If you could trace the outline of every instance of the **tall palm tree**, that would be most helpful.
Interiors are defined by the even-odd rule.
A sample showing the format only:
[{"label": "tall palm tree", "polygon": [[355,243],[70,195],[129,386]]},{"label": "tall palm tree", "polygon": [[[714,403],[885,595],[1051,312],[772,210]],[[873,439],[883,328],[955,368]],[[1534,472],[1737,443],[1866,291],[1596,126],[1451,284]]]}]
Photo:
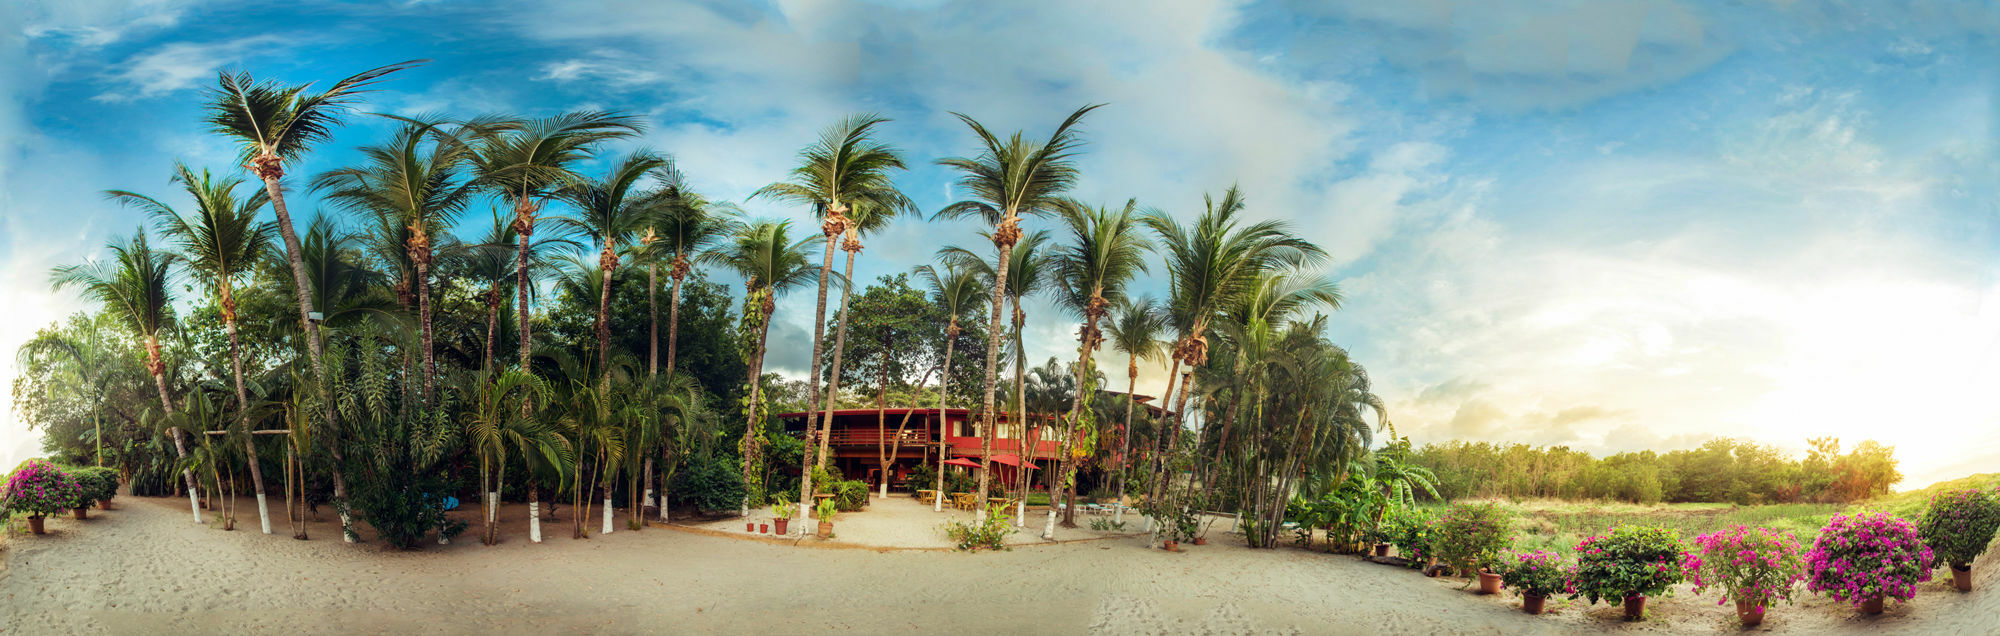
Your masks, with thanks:
[{"label": "tall palm tree", "polygon": [[1216,325],[1232,346],[1233,360],[1229,375],[1233,389],[1225,407],[1213,457],[1206,469],[1204,481],[1204,500],[1210,495],[1219,479],[1232,428],[1245,402],[1257,395],[1271,348],[1285,335],[1278,327],[1306,309],[1338,310],[1343,300],[1337,285],[1323,277],[1290,269],[1273,269],[1260,272],[1249,291],[1233,299]]},{"label": "tall palm tree", "polygon": [[[515,216],[513,227],[517,242],[516,273],[518,313],[516,327],[519,337],[519,364],[523,370],[532,373],[532,336],[530,328],[530,312],[534,235],[544,202],[568,187],[585,181],[573,168],[579,163],[594,156],[600,143],[638,134],[644,129],[635,117],[602,111],[578,111],[524,122],[494,122],[482,127],[477,134],[473,162],[476,178],[486,188],[509,203]],[[533,402],[524,402],[523,410],[533,409]]]},{"label": "tall palm tree", "polygon": [[384,237],[400,237],[398,260],[406,259],[415,274],[409,282],[415,297],[420,339],[424,404],[433,403],[437,379],[431,301],[431,275],[436,253],[435,243],[448,235],[449,229],[474,194],[474,183],[466,177],[466,167],[472,157],[471,148],[460,135],[433,122],[411,121],[398,130],[387,144],[361,148],[361,165],[333,170],[316,176],[311,187],[337,206],[376,219]]},{"label": "tall palm tree", "polygon": [[249,272],[267,252],[277,231],[273,224],[256,221],[267,195],[261,190],[239,201],[235,191],[244,181],[234,178],[216,179],[205,170],[198,175],[184,165],[176,163],[173,180],[182,186],[196,204],[192,217],[183,215],[156,199],[117,189],[106,193],[112,199],[147,211],[163,235],[177,243],[181,254],[197,277],[215,292],[230,345],[231,367],[243,441],[257,501],[262,533],[271,533],[264,483],[252,436],[248,432],[250,417],[233,285],[240,277]]},{"label": "tall palm tree", "polygon": [[703,253],[727,236],[731,228],[731,220],[741,211],[728,202],[712,201],[688,187],[680,171],[670,167],[660,170],[663,186],[651,196],[636,257],[648,264],[648,301],[650,325],[648,367],[649,376],[658,372],[659,354],[658,314],[655,293],[658,289],[658,270],[663,263],[671,280],[667,358],[668,373],[673,375],[676,363],[679,309],[682,285]]},{"label": "tall palm tree", "polygon": [[[1072,401],[1063,434],[1060,477],[1051,485],[1051,502],[1064,501],[1065,491],[1073,499],[1073,483],[1077,457],[1073,456],[1078,431],[1095,439],[1095,428],[1087,402],[1097,394],[1093,356],[1104,340],[1100,324],[1114,302],[1124,299],[1126,284],[1148,268],[1144,260],[1153,245],[1142,235],[1136,200],[1128,200],[1121,209],[1095,208],[1071,200],[1061,207],[1061,218],[1068,237],[1052,256],[1059,306],[1085,320],[1079,331],[1079,357],[1075,369],[1079,386]],[[1052,504],[1043,537],[1054,540],[1055,509]],[[1071,501],[1063,520],[1064,527],[1074,527],[1074,505]]]},{"label": "tall palm tree", "polygon": [[[823,396],[824,406],[818,428],[817,455],[807,455],[807,466],[801,469],[808,475],[802,479],[810,480],[810,466],[824,466],[829,455],[829,431],[835,399],[839,392],[848,325],[848,312],[852,289],[851,285],[843,285],[837,317],[838,325],[830,370],[827,375],[829,385]],[[860,237],[874,234],[885,228],[899,210],[883,208],[865,200],[852,207],[842,243],[841,249],[847,252],[846,261],[840,280],[851,281],[856,257],[863,247]],[[800,511],[806,504],[806,490],[802,489]]]},{"label": "tall palm tree", "polygon": [[[1006,254],[1006,263],[998,266],[981,258],[967,248],[948,246],[939,250],[939,257],[951,260],[975,272],[986,281],[996,280],[997,271],[1011,272],[1004,286],[1004,299],[1010,304],[1011,328],[1007,337],[1009,357],[1013,362],[1014,376],[1010,395],[1015,399],[1012,410],[1016,439],[1021,441],[1024,460],[1030,457],[1040,429],[1029,418],[1025,402],[1026,356],[1024,334],[1027,315],[1023,307],[1024,299],[1042,291],[1052,279],[1053,265],[1048,247],[1052,241],[1049,231],[1041,230],[1023,236]],[[1017,474],[1015,489],[1024,491],[1033,468],[1025,464]],[[1025,527],[1025,497],[1016,497],[1017,508],[1015,518],[1016,522]],[[984,432],[984,443],[990,445],[997,434],[997,424]],[[980,236],[990,238],[990,233],[981,230]]]},{"label": "tall palm tree", "polygon": [[[946,349],[940,368],[941,372],[937,421],[939,426],[938,449],[938,464],[934,489],[940,493],[944,491],[943,478],[949,437],[944,429],[946,402],[950,387],[951,364],[955,351],[955,343],[962,330],[958,319],[969,312],[976,311],[984,300],[979,278],[972,270],[947,260],[941,264],[945,273],[939,274],[936,268],[926,264],[917,269],[919,277],[928,283],[933,301],[943,309],[948,319],[945,329]],[[942,497],[933,497],[934,511],[942,511]]]},{"label": "tall palm tree", "polygon": [[[1219,312],[1239,296],[1252,292],[1262,272],[1281,266],[1299,267],[1318,263],[1326,257],[1320,248],[1291,234],[1285,222],[1267,221],[1244,224],[1238,218],[1245,206],[1241,191],[1232,185],[1219,200],[1205,196],[1205,211],[1192,225],[1186,225],[1162,211],[1146,215],[1143,222],[1157,234],[1171,281],[1172,308],[1179,333],[1171,352],[1177,367],[1184,367],[1170,410],[1171,429],[1165,437],[1166,448],[1173,449],[1182,427],[1185,405],[1193,389],[1194,370],[1207,362],[1207,331]],[[1165,484],[1164,462],[1156,462],[1152,500],[1158,500]]]},{"label": "tall palm tree", "polygon": [[[142,228],[127,242],[109,244],[114,256],[111,262],[94,262],[56,267],[51,273],[54,289],[77,288],[103,306],[104,310],[117,316],[130,327],[147,354],[147,369],[153,377],[165,413],[171,420],[176,410],[168,391],[159,337],[170,321],[169,306],[173,301],[170,288],[174,274],[170,254],[153,251]],[[195,522],[202,522],[193,470],[184,467],[182,471]],[[177,425],[167,429],[179,458],[185,460],[189,455],[182,431]]]},{"label": "tall palm tree", "polygon": [[[993,279],[982,409],[988,435],[983,439],[979,488],[983,494],[990,482],[991,432],[998,418],[995,403],[997,370],[1002,334],[1001,300],[1004,293],[1011,250],[1021,237],[1020,220],[1023,215],[1037,216],[1054,212],[1060,196],[1074,184],[1078,175],[1073,159],[1084,141],[1076,123],[1101,105],[1087,105],[1071,113],[1044,143],[1029,142],[1020,131],[1002,140],[966,114],[953,113],[979,137],[982,147],[979,156],[944,158],[937,163],[962,172],[958,185],[971,195],[968,199],[948,205],[934,216],[948,218],[977,217],[994,227],[991,237],[998,249],[1000,265]],[[977,518],[983,521],[986,515],[982,507]]]},{"label": "tall palm tree", "polygon": [[671,168],[670,159],[645,151],[637,151],[626,156],[611,165],[602,179],[577,182],[562,189],[558,195],[576,207],[576,216],[556,218],[558,222],[587,236],[596,244],[600,269],[605,277],[598,298],[598,314],[595,328],[601,383],[608,383],[610,374],[609,325],[609,310],[615,275],[626,244],[631,242],[646,220],[647,203],[638,191],[642,181],[662,170]]},{"label": "tall palm tree", "polygon": [[[262,180],[278,224],[294,280],[301,321],[315,377],[324,377],[322,360],[323,347],[311,297],[313,292],[301,254],[301,245],[283,195],[284,164],[297,161],[318,144],[330,140],[333,129],[342,125],[342,117],[351,111],[358,97],[391,73],[417,66],[428,60],[411,60],[367,70],[338,81],[324,92],[309,92],[312,85],[286,85],[269,80],[257,81],[248,72],[218,73],[218,86],[207,94],[206,120],[213,132],[236,141],[241,148],[242,164]],[[341,443],[331,443],[334,460],[332,471],[335,502],[340,512],[345,539],[352,542],[354,538],[348,506]],[[328,433],[339,441],[341,430],[328,405]]]},{"label": "tall palm tree", "polygon": [[[745,323],[755,329],[755,342],[748,343],[748,410],[742,446],[743,473],[746,484],[756,483],[761,449],[758,439],[762,405],[761,382],[770,324],[776,305],[776,298],[810,282],[812,273],[808,253],[824,240],[820,235],[792,240],[789,221],[757,220],[737,225],[729,243],[707,253],[708,261],[733,269],[746,280]],[[746,498],[741,510],[747,515],[749,502]]]},{"label": "tall palm tree", "polygon": [[[809,206],[820,220],[825,250],[819,273],[808,387],[807,459],[802,462],[802,482],[799,512],[802,520],[813,494],[812,469],[824,463],[826,431],[832,415],[818,413],[820,396],[820,358],[824,347],[827,298],[834,254],[843,235],[848,235],[850,275],[853,256],[861,247],[850,231],[850,211],[873,216],[878,227],[900,211],[914,211],[914,205],[896,188],[889,176],[892,171],[906,168],[899,151],[891,145],[874,139],[874,128],[889,121],[886,117],[866,113],[851,115],[823,130],[818,140],[799,151],[799,165],[792,170],[787,180],[767,185],[751,195]],[[821,437],[817,462],[811,454],[813,436]],[[839,330],[843,336],[846,326],[843,310]],[[829,402],[835,390],[828,388]]]},{"label": "tall palm tree", "polygon": [[[1115,492],[1123,498],[1129,465],[1130,441],[1136,399],[1136,380],[1139,375],[1139,360],[1158,360],[1166,354],[1164,336],[1169,326],[1167,317],[1156,301],[1148,296],[1136,300],[1126,297],[1115,303],[1115,309],[1107,328],[1110,343],[1114,349],[1128,357],[1128,386],[1124,421],[1118,433],[1120,448],[1118,452]],[[1121,523],[1124,506],[1120,505],[1114,514],[1114,523]]]}]

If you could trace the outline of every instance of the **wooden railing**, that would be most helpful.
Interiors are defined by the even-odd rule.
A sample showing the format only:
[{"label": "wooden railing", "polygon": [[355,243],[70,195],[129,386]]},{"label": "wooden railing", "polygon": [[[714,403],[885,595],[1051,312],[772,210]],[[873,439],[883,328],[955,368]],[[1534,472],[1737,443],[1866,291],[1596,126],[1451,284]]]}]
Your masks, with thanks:
[{"label": "wooden railing", "polygon": [[878,430],[870,428],[848,428],[829,431],[829,444],[834,446],[851,445],[861,445],[872,446],[896,443],[899,439],[902,445],[917,445],[935,442],[927,430],[915,429],[906,429],[898,439],[896,429]]}]

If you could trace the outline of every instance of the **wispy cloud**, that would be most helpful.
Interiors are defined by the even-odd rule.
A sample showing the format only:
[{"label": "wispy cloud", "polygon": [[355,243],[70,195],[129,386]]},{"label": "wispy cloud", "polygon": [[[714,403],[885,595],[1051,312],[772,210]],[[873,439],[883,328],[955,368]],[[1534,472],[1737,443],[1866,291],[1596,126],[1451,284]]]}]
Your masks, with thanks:
[{"label": "wispy cloud", "polygon": [[202,43],[172,42],[130,57],[105,72],[101,77],[107,88],[93,98],[98,101],[121,102],[157,97],[174,92],[193,88],[211,79],[220,68],[246,59],[254,55],[261,56],[285,49],[294,40],[276,35],[260,35],[233,40]]}]

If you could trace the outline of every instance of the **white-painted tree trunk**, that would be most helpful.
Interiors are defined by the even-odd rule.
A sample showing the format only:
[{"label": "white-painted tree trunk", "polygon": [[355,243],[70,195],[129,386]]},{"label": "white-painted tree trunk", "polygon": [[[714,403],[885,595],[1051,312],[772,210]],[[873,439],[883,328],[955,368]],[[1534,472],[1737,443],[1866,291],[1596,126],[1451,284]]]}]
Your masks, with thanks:
[{"label": "white-painted tree trunk", "polygon": [[1055,505],[1052,503],[1041,537],[1045,540],[1053,541],[1056,519],[1058,515]]},{"label": "white-painted tree trunk", "polygon": [[613,518],[612,499],[607,497],[603,501],[602,534],[609,534],[613,532]]},{"label": "white-painted tree trunk", "polygon": [[1124,507],[1122,500],[1118,504],[1116,510],[1115,508],[1113,523],[1114,526],[1122,524],[1122,518]]},{"label": "white-painted tree trunk", "polygon": [[341,521],[343,541],[351,544],[357,542],[352,529],[353,527],[350,513],[346,510],[342,510],[339,515]]},{"label": "white-painted tree trunk", "polygon": [[880,487],[880,492],[879,496],[886,499],[888,496],[888,484],[885,478]]},{"label": "white-painted tree trunk", "polygon": [[267,535],[272,533],[271,523],[265,496],[263,493],[257,493],[256,496],[262,532]]},{"label": "white-painted tree trunk", "polygon": [[660,519],[662,523],[666,523],[670,521],[669,514],[669,496],[663,491],[660,495],[659,502]]},{"label": "white-painted tree trunk", "polygon": [[488,523],[497,521],[497,511],[499,504],[499,495],[498,491],[488,492],[488,497],[489,507],[487,511]]},{"label": "white-painted tree trunk", "polygon": [[188,488],[187,491],[189,498],[194,519],[197,524],[203,523],[197,492],[192,488]]},{"label": "white-painted tree trunk", "polygon": [[541,525],[539,517],[539,501],[530,501],[528,509],[530,516],[530,523],[529,528],[531,541],[534,543],[542,543]]},{"label": "white-painted tree trunk", "polygon": [[1018,527],[1025,527],[1025,497],[1021,497],[1017,502],[1017,510],[1014,516]]}]

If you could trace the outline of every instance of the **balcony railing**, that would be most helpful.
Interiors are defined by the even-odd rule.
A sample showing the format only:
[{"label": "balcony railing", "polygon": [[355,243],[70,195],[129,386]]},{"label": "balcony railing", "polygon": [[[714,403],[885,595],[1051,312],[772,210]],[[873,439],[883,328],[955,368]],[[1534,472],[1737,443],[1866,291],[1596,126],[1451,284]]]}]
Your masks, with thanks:
[{"label": "balcony railing", "polygon": [[829,434],[829,444],[834,446],[853,445],[873,446],[899,443],[907,446],[934,443],[934,439],[929,435],[929,431],[918,429],[905,429],[899,439],[896,429],[879,430],[868,428],[833,429]]}]

